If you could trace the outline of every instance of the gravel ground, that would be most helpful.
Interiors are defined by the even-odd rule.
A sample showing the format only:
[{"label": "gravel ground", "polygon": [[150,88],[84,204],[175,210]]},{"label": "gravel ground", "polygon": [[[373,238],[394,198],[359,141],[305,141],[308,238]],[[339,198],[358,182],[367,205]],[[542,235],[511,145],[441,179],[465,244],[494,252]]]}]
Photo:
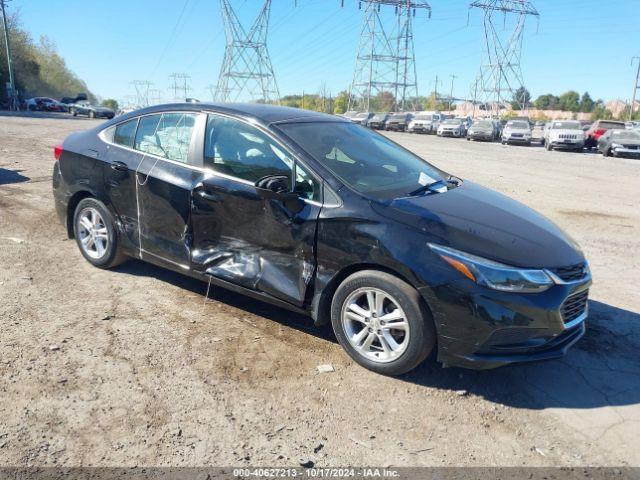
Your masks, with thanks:
[{"label": "gravel ground", "polygon": [[[293,465],[310,460],[317,465],[469,466],[640,465],[637,441],[640,431],[640,257],[640,162],[584,154],[548,152],[539,147],[512,147],[398,133],[389,136],[448,171],[510,195],[550,217],[570,233],[584,248],[594,274],[588,334],[563,360],[480,372],[442,368],[432,362],[401,378],[386,378],[366,371],[348,359],[327,329],[314,329],[309,319],[217,288],[205,303],[206,284],[134,260],[112,271],[98,270],[84,260],[55,217],[51,192],[52,146],[72,131],[88,128],[99,121],[44,116],[0,116],[0,466],[120,466]],[[332,364],[336,371],[318,374],[317,365]]]}]

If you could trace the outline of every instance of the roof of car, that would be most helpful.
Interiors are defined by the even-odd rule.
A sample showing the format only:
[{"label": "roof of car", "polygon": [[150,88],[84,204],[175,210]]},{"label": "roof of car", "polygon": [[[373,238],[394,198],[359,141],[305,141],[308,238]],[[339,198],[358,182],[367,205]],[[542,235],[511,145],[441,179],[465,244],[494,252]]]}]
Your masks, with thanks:
[{"label": "roof of car", "polygon": [[183,103],[161,104],[136,110],[120,117],[118,121],[120,121],[126,117],[132,117],[144,114],[157,113],[172,110],[199,111],[211,111],[253,118],[266,125],[275,123],[298,122],[321,121],[328,121],[347,122],[344,118],[324,113],[301,109],[274,105],[254,103],[198,103]]}]

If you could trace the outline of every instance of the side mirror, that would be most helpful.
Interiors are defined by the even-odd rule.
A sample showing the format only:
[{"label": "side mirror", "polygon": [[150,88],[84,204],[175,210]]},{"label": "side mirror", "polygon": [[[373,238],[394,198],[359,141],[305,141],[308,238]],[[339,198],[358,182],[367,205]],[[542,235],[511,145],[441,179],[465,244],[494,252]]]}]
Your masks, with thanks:
[{"label": "side mirror", "polygon": [[294,213],[300,212],[304,207],[304,202],[299,198],[298,193],[291,191],[290,184],[290,177],[283,175],[270,175],[260,179],[254,183],[260,197],[269,200],[276,200],[280,202],[289,210]]}]

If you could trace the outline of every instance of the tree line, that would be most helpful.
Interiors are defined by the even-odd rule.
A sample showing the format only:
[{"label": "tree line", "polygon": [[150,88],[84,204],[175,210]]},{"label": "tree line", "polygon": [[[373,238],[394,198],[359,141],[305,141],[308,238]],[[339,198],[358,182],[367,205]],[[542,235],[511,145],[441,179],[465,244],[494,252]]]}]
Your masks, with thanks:
[{"label": "tree line", "polygon": [[[40,37],[39,41],[34,41],[26,30],[22,26],[16,13],[7,16],[9,36],[12,53],[12,61],[15,84],[21,98],[25,99],[35,95],[51,97],[57,99],[64,97],[74,97],[79,93],[86,93],[90,101],[94,101],[95,97],[82,80],[68,68],[64,60],[59,54],[54,43],[45,36]],[[6,53],[3,39],[0,51],[0,100],[7,101],[7,94],[5,84],[9,79]]]}]

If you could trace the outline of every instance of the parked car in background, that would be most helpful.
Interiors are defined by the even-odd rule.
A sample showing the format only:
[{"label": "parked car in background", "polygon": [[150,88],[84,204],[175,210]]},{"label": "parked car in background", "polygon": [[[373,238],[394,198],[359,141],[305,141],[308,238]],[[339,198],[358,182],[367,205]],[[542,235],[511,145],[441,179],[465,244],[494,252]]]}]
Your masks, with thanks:
[{"label": "parked car in background", "polygon": [[[340,345],[359,364],[381,374],[400,375],[416,367],[433,352],[443,365],[485,369],[511,363],[559,358],[584,335],[591,275],[587,261],[575,241],[548,219],[513,199],[442,171],[384,136],[334,115],[262,104],[183,104],[148,107],[70,136],[54,148],[53,191],[56,213],[84,259],[96,268],[111,268],[130,256],[311,317],[316,325],[330,324]],[[147,294],[151,301],[162,294],[152,289]]]},{"label": "parked car in background", "polygon": [[436,134],[440,124],[444,119],[443,113],[435,112],[419,112],[414,115],[408,126],[408,131],[412,133],[419,133]]},{"label": "parked car in background", "polygon": [[531,145],[532,133],[531,127],[529,122],[524,120],[508,120],[503,130],[501,138],[502,144],[518,144]]},{"label": "parked car in background", "polygon": [[543,143],[547,150],[558,149],[566,149],[581,152],[583,149],[585,141],[585,135],[579,121],[571,120],[554,120],[548,124],[544,131]]},{"label": "parked car in background", "polygon": [[34,98],[27,99],[25,103],[27,109],[31,111],[59,112],[66,112],[66,107],[55,99],[47,97],[32,97]]},{"label": "parked car in background", "polygon": [[372,112],[358,112],[357,114],[350,118],[351,122],[365,126],[367,126],[369,121],[375,114]]},{"label": "parked car in background", "polygon": [[392,131],[399,131],[403,132],[407,130],[408,125],[413,117],[412,113],[395,113],[391,114],[385,123],[385,130]]},{"label": "parked car in background", "polygon": [[115,112],[111,109],[104,107],[95,106],[88,102],[80,102],[72,104],[69,108],[69,111],[73,116],[82,115],[88,116],[90,118],[104,118],[111,119],[115,116]]},{"label": "parked car in background", "polygon": [[464,137],[466,129],[461,119],[453,118],[449,118],[441,122],[437,130],[437,135],[443,137],[441,136],[458,137]]},{"label": "parked car in background", "polygon": [[453,117],[460,120],[461,120],[462,124],[464,128],[464,133],[466,136],[466,133],[468,129],[471,125],[473,123],[473,119],[471,117],[467,116],[465,117]]},{"label": "parked car in background", "polygon": [[621,121],[607,120],[596,120],[591,126],[585,133],[585,147],[588,149],[596,148],[598,143],[599,138],[608,130],[613,129],[625,129],[625,123]]},{"label": "parked car in background", "polygon": [[640,121],[627,121],[629,122],[625,122],[626,129],[634,130],[635,129],[640,129]]},{"label": "parked car in background", "polygon": [[380,130],[384,129],[386,121],[389,117],[389,113],[375,113],[371,118],[368,123],[369,128]]},{"label": "parked car in background", "polygon": [[473,121],[467,132],[466,136],[467,140],[473,140],[494,141],[498,139],[498,128],[495,121],[488,119],[479,119]]},{"label": "parked car in background", "polygon": [[609,130],[600,136],[597,146],[597,150],[605,156],[623,157],[640,159],[640,131],[626,129],[624,130]]},{"label": "parked car in background", "polygon": [[343,114],[339,116],[341,116],[350,120],[352,118],[358,114],[358,112],[356,111],[347,111]]}]

